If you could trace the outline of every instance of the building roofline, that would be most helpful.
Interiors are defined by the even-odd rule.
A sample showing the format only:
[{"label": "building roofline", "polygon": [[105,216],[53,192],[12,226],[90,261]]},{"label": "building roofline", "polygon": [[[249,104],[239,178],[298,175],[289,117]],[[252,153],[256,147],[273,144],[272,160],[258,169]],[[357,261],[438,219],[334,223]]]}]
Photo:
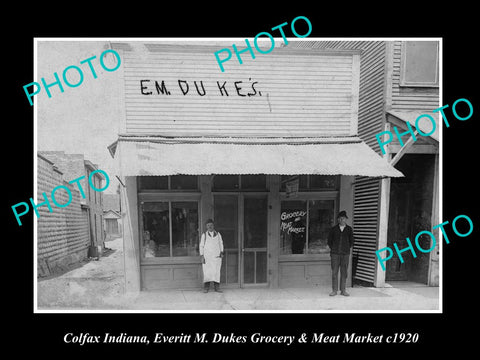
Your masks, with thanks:
[{"label": "building roofline", "polygon": [[93,164],[90,160],[85,159],[84,162],[85,166],[93,170],[98,170],[98,166],[97,164]]},{"label": "building roofline", "polygon": [[37,157],[38,157],[52,165],[54,165],[54,162],[47,158],[39,152],[37,152]]}]

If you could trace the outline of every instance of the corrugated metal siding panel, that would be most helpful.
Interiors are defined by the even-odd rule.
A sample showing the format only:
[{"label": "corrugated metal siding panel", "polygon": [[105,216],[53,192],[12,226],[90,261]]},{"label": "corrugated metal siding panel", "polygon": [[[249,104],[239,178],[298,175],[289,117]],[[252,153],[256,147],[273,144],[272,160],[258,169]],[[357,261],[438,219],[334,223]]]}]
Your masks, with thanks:
[{"label": "corrugated metal siding panel", "polygon": [[[243,64],[238,64],[234,54],[229,62],[224,63],[225,73],[221,72],[212,53],[190,52],[150,52],[142,57],[136,53],[125,51],[123,56],[125,87],[126,117],[126,133],[161,134],[165,135],[194,134],[277,136],[327,136],[350,135],[350,124],[352,117],[352,54],[316,55],[283,53],[281,48],[276,48],[271,53],[251,59],[249,52],[242,54]],[[187,95],[182,94],[178,80],[188,81],[189,89]],[[155,80],[161,88],[163,80],[169,95],[156,91]],[[151,80],[144,83],[146,93],[152,91],[152,95],[142,95],[140,80]],[[248,96],[239,96],[235,86],[239,80],[240,94]],[[218,88],[224,83],[228,96]]]},{"label": "corrugated metal siding panel", "polygon": [[376,264],[376,257],[375,252],[377,249],[379,204],[380,188],[380,180],[366,177],[356,177],[354,193],[354,208],[353,223],[355,243],[353,248],[354,268],[353,278],[373,284],[375,278]]},{"label": "corrugated metal siding panel", "polygon": [[429,113],[433,110],[439,107],[439,92],[438,88],[404,87],[400,86],[401,71],[402,43],[401,41],[395,41],[393,47],[392,97],[392,102],[391,106],[392,110],[424,110]]},{"label": "corrugated metal siding panel", "polygon": [[[360,74],[359,109],[359,136],[375,151],[380,154],[380,149],[375,137],[376,134],[382,131],[385,114],[385,102],[384,98],[385,84],[385,65],[386,43],[381,41],[374,41],[370,42],[360,42],[356,45],[362,49]],[[376,265],[376,259],[375,252],[378,245],[378,223],[380,188],[380,183],[378,179],[357,177],[354,190],[354,218],[353,222],[355,242],[352,253],[355,259],[355,268],[352,276],[356,280],[361,280],[373,285],[375,277]]]}]

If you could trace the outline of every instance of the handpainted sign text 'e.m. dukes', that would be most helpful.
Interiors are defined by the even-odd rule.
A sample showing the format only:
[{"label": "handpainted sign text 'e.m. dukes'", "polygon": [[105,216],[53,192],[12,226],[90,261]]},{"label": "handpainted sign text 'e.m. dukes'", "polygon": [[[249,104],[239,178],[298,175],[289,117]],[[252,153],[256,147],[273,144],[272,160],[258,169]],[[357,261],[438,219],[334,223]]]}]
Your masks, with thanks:
[{"label": "handpainted sign text 'e.m. dukes'", "polygon": [[150,95],[155,96],[159,95],[162,96],[178,95],[189,96],[200,96],[200,97],[213,95],[218,96],[236,96],[245,97],[262,96],[262,92],[255,87],[259,83],[249,78],[249,81],[221,81],[209,82],[201,80],[190,80],[178,79],[176,83],[175,82],[169,83],[162,80],[144,79],[140,80],[140,94],[148,96]]}]

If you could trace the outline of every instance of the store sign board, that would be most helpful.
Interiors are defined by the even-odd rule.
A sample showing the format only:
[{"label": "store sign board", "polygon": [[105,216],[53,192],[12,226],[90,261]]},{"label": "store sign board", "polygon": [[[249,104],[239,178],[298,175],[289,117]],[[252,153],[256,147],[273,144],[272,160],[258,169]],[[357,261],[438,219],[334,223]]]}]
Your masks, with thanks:
[{"label": "store sign board", "polygon": [[289,198],[296,197],[298,193],[299,187],[299,178],[297,177],[285,183],[286,191],[286,197]]},{"label": "store sign board", "polygon": [[309,51],[302,49],[279,48],[267,55],[244,59],[243,64],[231,63],[228,71],[221,73],[209,46],[158,45],[144,46],[148,50],[129,49],[119,50],[124,61],[123,71],[125,96],[126,118],[123,132],[130,134],[194,135],[257,136],[342,136],[355,135],[356,127],[358,102],[359,54],[348,52]]}]

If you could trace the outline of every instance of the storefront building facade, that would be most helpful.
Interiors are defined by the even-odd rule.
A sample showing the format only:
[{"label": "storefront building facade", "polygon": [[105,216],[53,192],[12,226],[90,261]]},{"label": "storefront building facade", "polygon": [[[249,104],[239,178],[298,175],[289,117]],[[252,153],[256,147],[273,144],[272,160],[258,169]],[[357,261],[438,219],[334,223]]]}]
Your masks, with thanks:
[{"label": "storefront building facade", "polygon": [[[432,227],[440,222],[440,134],[441,123],[437,113],[431,112],[440,106],[440,85],[441,41],[435,38],[421,39],[381,41],[377,40],[327,41],[308,41],[292,43],[292,47],[320,50],[356,50],[361,52],[358,128],[358,136],[377,153],[387,159],[390,164],[403,173],[404,177],[393,178],[387,177],[381,179],[361,176],[354,177],[354,216],[355,244],[353,250],[353,262],[352,277],[355,282],[364,285],[382,287],[390,281],[407,281],[433,286],[440,286],[439,258],[439,240],[434,250],[426,254],[420,254],[415,258],[410,254],[404,256],[404,263],[396,257],[386,265],[386,272],[379,266],[375,251],[397,243],[400,249],[407,247],[406,239],[423,230],[431,230],[438,240],[440,232]],[[426,137],[420,136],[414,142],[410,134],[403,135],[403,145],[395,138],[385,148],[385,155],[381,151],[375,135],[384,131],[392,131],[396,127],[400,133],[408,132],[408,125],[418,136],[415,120],[424,113],[435,119],[437,131]],[[422,247],[428,248],[432,245],[430,238],[421,236]],[[424,133],[429,133],[432,125],[423,121]]]},{"label": "storefront building facade", "polygon": [[122,57],[125,99],[125,113],[117,141],[108,147],[113,157],[119,161],[123,218],[126,291],[152,290],[167,288],[198,288],[203,282],[198,246],[206,219],[214,218],[216,230],[222,234],[225,252],[222,264],[221,281],[224,287],[297,287],[327,285],[331,283],[330,260],[327,237],[339,211],[344,210],[353,218],[353,184],[355,176],[377,177],[402,175],[358,138],[357,126],[360,55],[358,51],[322,51],[280,48],[267,55],[245,61],[224,74],[218,71],[213,54],[216,47],[195,45],[143,44],[112,44]]}]

